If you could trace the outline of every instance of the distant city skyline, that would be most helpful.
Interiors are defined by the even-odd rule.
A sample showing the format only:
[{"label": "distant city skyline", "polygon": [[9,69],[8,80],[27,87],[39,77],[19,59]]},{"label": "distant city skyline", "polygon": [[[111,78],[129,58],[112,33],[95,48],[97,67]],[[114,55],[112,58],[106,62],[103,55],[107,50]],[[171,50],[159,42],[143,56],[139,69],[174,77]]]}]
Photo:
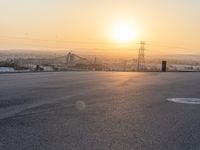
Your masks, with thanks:
[{"label": "distant city skyline", "polygon": [[[42,50],[75,49],[79,49],[86,53],[91,51],[104,54],[108,52],[113,54],[118,53],[130,55],[132,50],[136,50],[138,46],[137,43],[142,40],[147,41],[149,50],[149,53],[158,55],[167,54],[200,54],[200,28],[200,20],[199,16],[200,12],[200,1],[194,0],[170,0],[166,1],[162,0],[153,0],[149,1],[141,0],[128,0],[120,1],[112,0],[108,1],[104,0],[100,1],[90,0],[34,0],[2,0],[0,3],[0,19],[1,23],[0,28],[0,49],[25,49],[29,50],[34,49]],[[135,33],[134,38],[130,41],[126,43],[121,43],[114,38],[112,31],[114,27],[118,22],[127,23],[132,27]]]}]

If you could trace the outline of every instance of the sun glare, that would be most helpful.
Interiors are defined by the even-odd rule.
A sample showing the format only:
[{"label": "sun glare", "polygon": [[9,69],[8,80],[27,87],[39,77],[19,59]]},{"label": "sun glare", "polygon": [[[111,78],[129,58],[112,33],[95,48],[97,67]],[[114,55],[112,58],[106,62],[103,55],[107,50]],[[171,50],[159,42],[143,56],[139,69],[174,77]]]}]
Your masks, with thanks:
[{"label": "sun glare", "polygon": [[130,42],[136,38],[136,31],[134,27],[135,26],[130,25],[132,24],[124,23],[118,23],[114,25],[113,30],[113,37],[116,41],[124,43]]}]

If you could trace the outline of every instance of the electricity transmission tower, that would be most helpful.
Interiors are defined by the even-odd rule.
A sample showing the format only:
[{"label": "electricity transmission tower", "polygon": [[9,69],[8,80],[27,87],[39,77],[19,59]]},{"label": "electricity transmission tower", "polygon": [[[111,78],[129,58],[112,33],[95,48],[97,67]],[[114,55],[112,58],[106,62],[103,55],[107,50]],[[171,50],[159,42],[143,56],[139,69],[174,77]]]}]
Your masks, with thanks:
[{"label": "electricity transmission tower", "polygon": [[66,56],[66,62],[67,66],[68,66],[72,65],[74,58],[72,52],[73,51],[69,52]]},{"label": "electricity transmission tower", "polygon": [[145,69],[145,44],[147,44],[143,41],[141,41],[140,44],[140,46],[138,54],[137,70],[138,71],[144,71]]}]

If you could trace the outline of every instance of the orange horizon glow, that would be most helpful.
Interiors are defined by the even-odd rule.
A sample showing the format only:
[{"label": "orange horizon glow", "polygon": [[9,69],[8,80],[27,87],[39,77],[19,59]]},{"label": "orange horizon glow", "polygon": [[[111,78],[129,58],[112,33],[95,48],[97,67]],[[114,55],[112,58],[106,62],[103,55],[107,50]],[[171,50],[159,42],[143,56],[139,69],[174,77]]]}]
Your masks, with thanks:
[{"label": "orange horizon glow", "polygon": [[[150,3],[144,0],[136,1],[127,0],[119,2],[112,0],[109,1],[103,0],[101,2],[88,0],[84,1],[77,0],[61,1],[52,0],[50,1],[30,0],[29,1],[23,0],[21,1],[15,0],[0,1],[0,19],[1,23],[0,28],[0,49],[27,49],[48,50],[71,49],[83,49],[85,53],[92,51],[99,53],[104,53],[112,51],[113,53],[126,53],[127,55],[138,48],[138,43],[143,40],[150,44],[146,46],[151,49],[149,53],[156,54],[176,53],[181,54],[200,54],[200,44],[198,40],[200,37],[200,29],[199,31],[200,21],[198,15],[200,11],[199,7],[200,3],[194,0],[189,1],[183,0],[181,4],[179,0],[170,0],[166,2],[153,0]],[[164,47],[157,45],[167,45]],[[183,47],[182,49],[175,47]]]}]

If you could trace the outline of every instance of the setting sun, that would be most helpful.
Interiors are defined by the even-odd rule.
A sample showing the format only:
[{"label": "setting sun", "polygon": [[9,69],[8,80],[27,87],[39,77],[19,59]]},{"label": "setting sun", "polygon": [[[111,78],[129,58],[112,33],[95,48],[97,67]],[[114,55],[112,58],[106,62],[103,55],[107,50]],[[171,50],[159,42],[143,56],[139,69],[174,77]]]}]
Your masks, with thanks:
[{"label": "setting sun", "polygon": [[130,42],[136,38],[136,30],[133,25],[123,22],[122,22],[115,24],[113,28],[113,32],[112,34],[113,38],[119,42],[121,42],[125,43]]}]

